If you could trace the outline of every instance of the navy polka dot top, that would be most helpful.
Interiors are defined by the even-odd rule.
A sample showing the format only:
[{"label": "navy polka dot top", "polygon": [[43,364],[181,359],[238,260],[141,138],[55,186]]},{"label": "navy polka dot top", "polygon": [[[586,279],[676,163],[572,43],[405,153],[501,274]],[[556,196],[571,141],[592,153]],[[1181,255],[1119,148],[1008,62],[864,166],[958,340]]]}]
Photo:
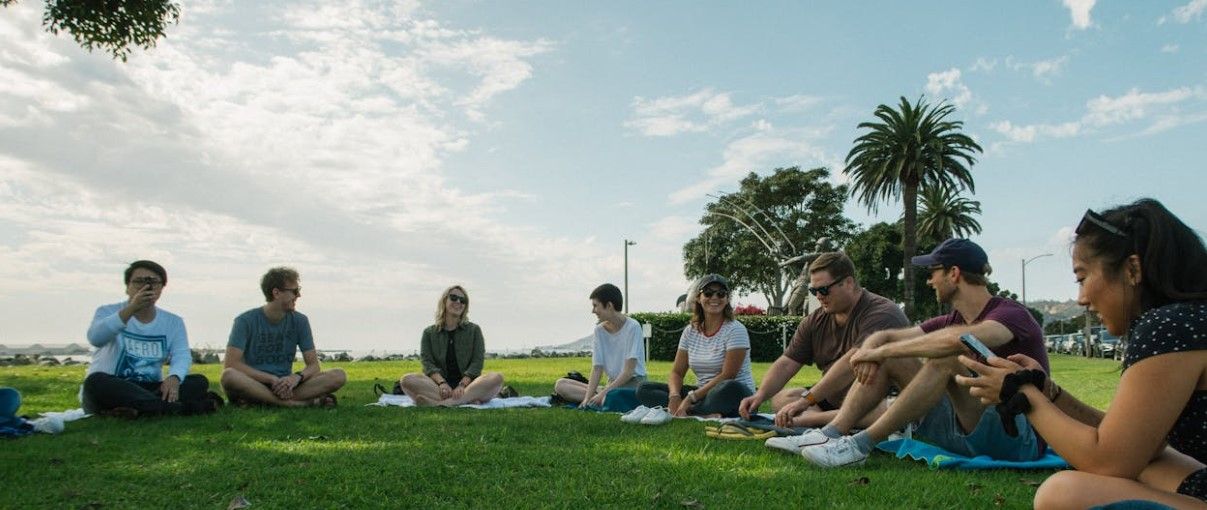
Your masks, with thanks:
[{"label": "navy polka dot top", "polygon": [[[1207,302],[1184,302],[1167,305],[1147,311],[1135,320],[1130,330],[1130,335],[1123,362],[1125,370],[1133,364],[1149,357],[1163,354],[1207,349]],[[1167,437],[1170,446],[1202,462],[1207,462],[1207,390],[1198,390],[1193,393]]]}]

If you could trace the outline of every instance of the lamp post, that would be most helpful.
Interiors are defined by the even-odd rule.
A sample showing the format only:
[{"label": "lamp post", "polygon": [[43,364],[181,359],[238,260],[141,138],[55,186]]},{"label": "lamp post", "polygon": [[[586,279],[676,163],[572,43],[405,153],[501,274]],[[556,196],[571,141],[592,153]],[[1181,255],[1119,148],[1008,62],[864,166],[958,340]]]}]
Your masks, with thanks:
[{"label": "lamp post", "polygon": [[1037,259],[1044,257],[1054,255],[1051,253],[1046,253],[1044,254],[1038,255],[1029,259],[1020,259],[1022,262],[1022,288],[1021,293],[1023,306],[1026,307],[1027,300],[1026,299],[1026,265]]},{"label": "lamp post", "polygon": [[631,299],[628,288],[628,247],[636,244],[635,242],[624,238],[624,313],[628,315],[629,305]]}]

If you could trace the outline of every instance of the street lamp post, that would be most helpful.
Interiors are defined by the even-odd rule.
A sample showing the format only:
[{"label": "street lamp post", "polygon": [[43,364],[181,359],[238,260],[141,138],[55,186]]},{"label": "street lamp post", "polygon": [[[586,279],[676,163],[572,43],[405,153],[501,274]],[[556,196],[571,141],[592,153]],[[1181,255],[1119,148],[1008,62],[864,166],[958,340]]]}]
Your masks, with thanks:
[{"label": "street lamp post", "polygon": [[625,238],[624,243],[624,313],[628,315],[629,305],[631,299],[628,288],[628,247],[636,244],[636,243]]},{"label": "street lamp post", "polygon": [[1044,254],[1038,255],[1029,259],[1020,259],[1022,262],[1022,287],[1021,294],[1023,307],[1027,307],[1026,292],[1026,265],[1037,259],[1044,257],[1054,255],[1051,253],[1046,253]]}]

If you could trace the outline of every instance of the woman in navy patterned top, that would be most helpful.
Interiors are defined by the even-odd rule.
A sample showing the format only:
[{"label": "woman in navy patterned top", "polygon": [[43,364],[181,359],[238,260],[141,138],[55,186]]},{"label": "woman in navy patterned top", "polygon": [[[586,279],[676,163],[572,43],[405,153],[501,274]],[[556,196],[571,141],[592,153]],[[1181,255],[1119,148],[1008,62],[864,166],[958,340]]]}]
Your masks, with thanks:
[{"label": "woman in navy patterned top", "polygon": [[[1145,199],[1098,214],[1088,210],[1077,229],[1073,250],[1073,271],[1080,286],[1079,303],[1098,313],[1105,327],[1114,335],[1130,334],[1124,361],[1124,370],[1114,398],[1106,414],[1084,404],[1049,380],[1039,388],[1023,384],[1018,391],[1031,405],[1026,417],[1046,441],[1077,470],[1060,472],[1045,480],[1034,500],[1036,508],[1086,508],[1124,500],[1148,500],[1179,508],[1207,508],[1207,355],[1207,250],[1197,234],[1155,200]],[[984,402],[998,402],[1004,375],[1037,365],[1025,357],[1011,356],[1009,360],[993,359],[990,367],[965,358],[961,360],[983,377],[962,379]]]}]

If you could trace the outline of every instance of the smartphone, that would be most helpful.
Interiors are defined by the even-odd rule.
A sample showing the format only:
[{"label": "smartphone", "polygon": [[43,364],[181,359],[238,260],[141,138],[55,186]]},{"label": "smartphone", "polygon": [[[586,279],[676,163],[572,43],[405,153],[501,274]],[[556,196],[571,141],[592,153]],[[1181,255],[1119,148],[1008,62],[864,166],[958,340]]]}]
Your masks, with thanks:
[{"label": "smartphone", "polygon": [[960,336],[961,342],[970,350],[977,361],[983,364],[988,364],[988,359],[996,356],[993,352],[971,333],[967,333]]}]

